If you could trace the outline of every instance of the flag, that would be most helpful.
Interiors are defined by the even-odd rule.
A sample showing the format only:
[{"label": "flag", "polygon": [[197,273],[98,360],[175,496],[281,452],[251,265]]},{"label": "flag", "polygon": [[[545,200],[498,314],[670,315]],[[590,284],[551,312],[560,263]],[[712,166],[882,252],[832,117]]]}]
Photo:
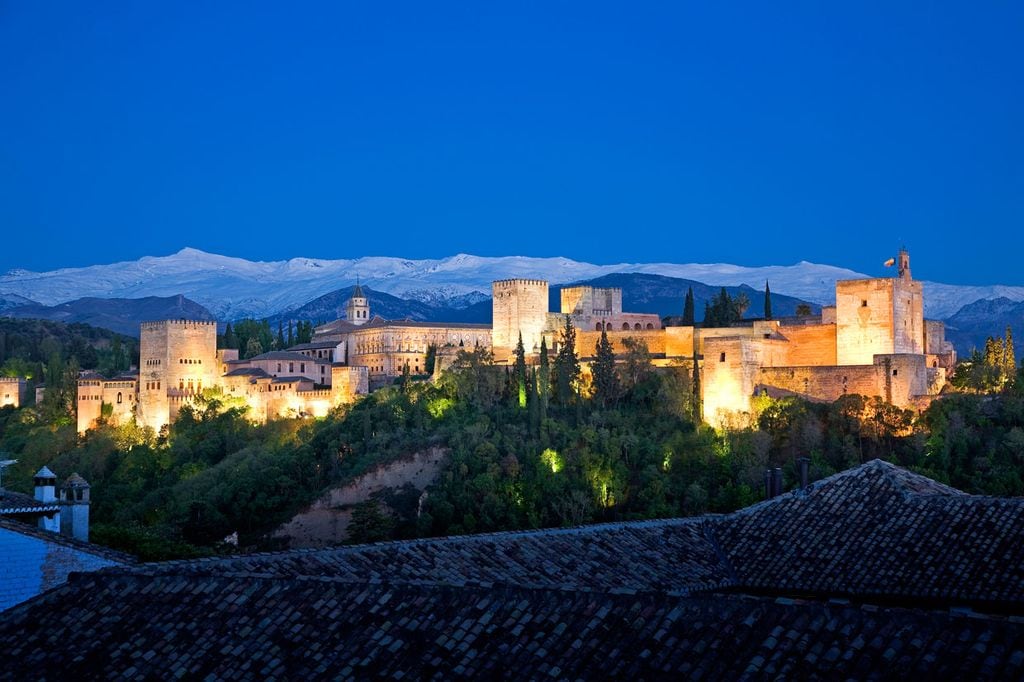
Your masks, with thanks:
[{"label": "flag", "polygon": [[888,260],[884,262],[884,266],[886,267],[890,267],[894,265],[895,263],[895,258],[889,258]]}]

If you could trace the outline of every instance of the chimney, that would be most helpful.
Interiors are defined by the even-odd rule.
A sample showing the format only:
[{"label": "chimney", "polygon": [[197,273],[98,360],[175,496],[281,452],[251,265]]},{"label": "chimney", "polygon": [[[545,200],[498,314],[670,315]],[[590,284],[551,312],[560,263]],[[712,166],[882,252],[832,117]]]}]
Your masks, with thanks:
[{"label": "chimney", "polygon": [[73,473],[65,482],[60,491],[60,503],[62,507],[60,518],[60,530],[62,534],[73,537],[84,542],[88,542],[89,532],[89,494],[90,486],[79,474]]},{"label": "chimney", "polygon": [[765,500],[770,500],[774,497],[773,493],[772,478],[771,469],[764,469]]},{"label": "chimney", "polygon": [[781,495],[783,492],[783,477],[781,468],[774,468],[772,471],[772,479],[773,497]]},{"label": "chimney", "polygon": [[48,503],[57,501],[56,492],[56,475],[44,465],[34,476],[34,499],[40,502]]},{"label": "chimney", "polygon": [[800,485],[800,489],[806,489],[809,484],[808,478],[809,464],[809,457],[801,457],[797,459],[798,464]]},{"label": "chimney", "polygon": [[[56,491],[56,475],[44,465],[34,476],[34,499],[44,504],[53,504],[57,502]],[[60,511],[41,515],[38,519],[37,524],[38,528],[51,532],[60,532]]]}]

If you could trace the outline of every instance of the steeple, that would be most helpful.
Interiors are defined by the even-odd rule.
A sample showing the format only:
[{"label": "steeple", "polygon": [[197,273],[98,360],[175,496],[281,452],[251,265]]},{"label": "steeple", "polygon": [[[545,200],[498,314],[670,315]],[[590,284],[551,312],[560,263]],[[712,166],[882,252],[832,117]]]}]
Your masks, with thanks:
[{"label": "steeple", "polygon": [[355,286],[351,297],[346,304],[346,317],[347,321],[353,324],[360,325],[365,324],[369,319],[369,304],[357,276],[357,283]]}]

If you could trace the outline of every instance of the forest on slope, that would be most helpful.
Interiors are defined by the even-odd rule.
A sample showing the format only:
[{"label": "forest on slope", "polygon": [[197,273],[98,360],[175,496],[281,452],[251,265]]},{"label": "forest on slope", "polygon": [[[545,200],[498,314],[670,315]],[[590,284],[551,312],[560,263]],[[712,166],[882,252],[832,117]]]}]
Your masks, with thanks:
[{"label": "forest on slope", "polygon": [[356,509],[352,540],[361,541],[557,526],[730,511],[761,500],[764,468],[783,467],[788,488],[796,484],[795,459],[809,455],[813,480],[878,456],[974,494],[1024,495],[1024,376],[1005,374],[981,391],[965,385],[963,393],[944,396],[920,415],[853,394],[828,405],[793,399],[758,399],[753,426],[719,432],[696,423],[691,366],[653,369],[643,344],[636,343],[616,366],[600,348],[591,379],[581,375],[574,355],[562,353],[547,366],[492,367],[486,350],[464,351],[436,383],[404,379],[320,420],[280,420],[258,426],[247,419],[243,405],[212,392],[163,432],[104,424],[79,438],[71,418],[72,402],[0,411],[0,447],[4,457],[21,460],[5,474],[5,485],[31,493],[31,474],[45,463],[62,479],[76,470],[92,484],[93,540],[152,559],[238,551],[222,541],[237,531],[242,549],[274,548],[266,534],[328,489],[385,463],[434,445],[449,449],[449,461],[423,500],[416,490],[392,490]]}]

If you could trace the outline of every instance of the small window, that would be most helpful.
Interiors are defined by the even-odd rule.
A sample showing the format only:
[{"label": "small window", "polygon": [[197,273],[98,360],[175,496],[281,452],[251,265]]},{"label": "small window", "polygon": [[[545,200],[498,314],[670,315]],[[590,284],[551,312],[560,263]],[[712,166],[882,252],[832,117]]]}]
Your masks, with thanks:
[{"label": "small window", "polygon": [[893,369],[892,372],[892,376],[898,376],[898,371],[897,369]]},{"label": "small window", "polygon": [[295,372],[294,371],[294,363],[289,363],[289,373]]},{"label": "small window", "polygon": [[300,363],[300,372],[303,373],[305,372],[305,363]]},{"label": "small window", "polygon": [[862,300],[861,303],[861,307],[868,307],[868,303],[867,300]]},{"label": "small window", "polygon": [[116,400],[117,404],[122,404],[122,393],[120,392],[117,393],[117,398]]},{"label": "small window", "polygon": [[725,362],[726,360],[726,353],[722,352],[721,354],[720,352],[720,362]]}]

